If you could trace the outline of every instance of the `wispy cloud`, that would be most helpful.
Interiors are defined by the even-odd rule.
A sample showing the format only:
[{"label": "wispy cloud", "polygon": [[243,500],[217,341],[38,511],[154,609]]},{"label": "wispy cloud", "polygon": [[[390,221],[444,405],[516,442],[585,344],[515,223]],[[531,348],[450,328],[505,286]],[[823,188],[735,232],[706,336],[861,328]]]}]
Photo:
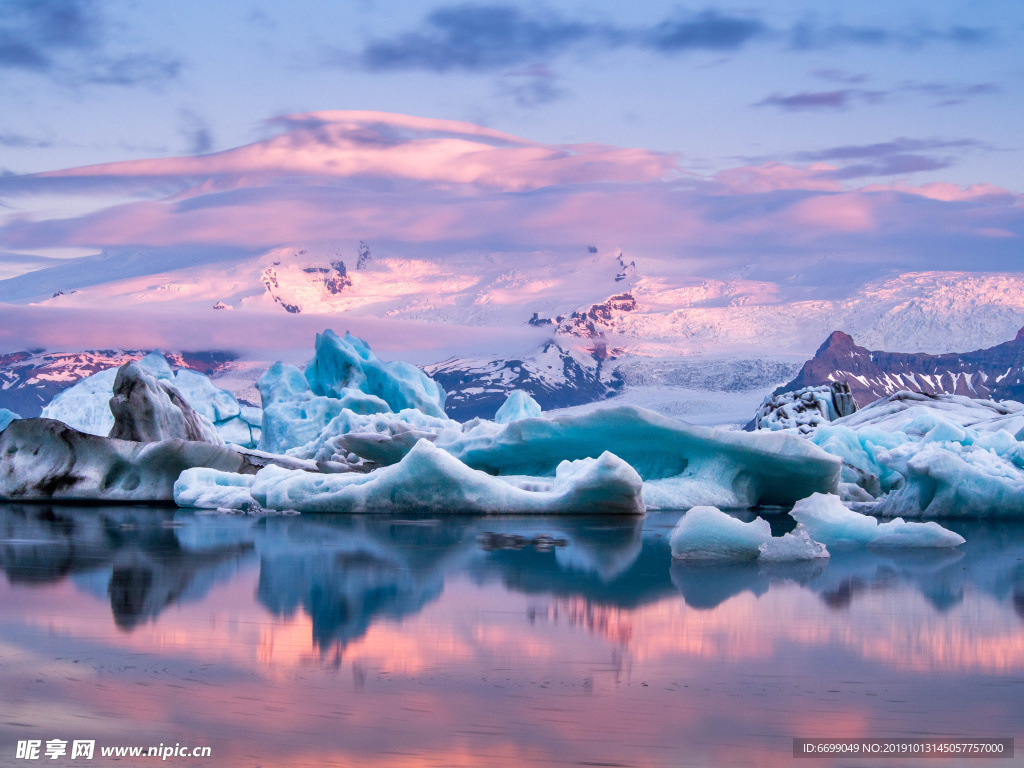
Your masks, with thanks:
[{"label": "wispy cloud", "polygon": [[206,154],[213,149],[213,139],[212,132],[206,120],[196,112],[190,109],[183,109],[178,112],[181,125],[178,132],[186,142],[186,153],[196,155]]},{"label": "wispy cloud", "polygon": [[887,92],[861,89],[841,89],[826,91],[806,91],[789,94],[773,93],[753,106],[771,106],[780,108],[787,111],[828,110],[840,110],[848,108],[856,102],[876,103],[886,98]]},{"label": "wispy cloud", "polygon": [[736,50],[767,30],[759,19],[708,10],[694,14],[679,14],[646,28],[625,27],[609,23],[569,19],[553,12],[541,12],[531,16],[516,6],[496,4],[486,5],[465,4],[438,8],[428,15],[419,29],[388,38],[371,40],[357,56],[358,64],[370,71],[420,69],[438,72],[455,70],[488,71],[546,60],[586,45],[606,49],[632,47],[670,54],[696,50]]},{"label": "wispy cloud", "polygon": [[[789,94],[777,92],[752,105],[759,107],[770,106],[789,111],[835,111],[842,110],[861,104],[879,104],[899,94],[924,94],[934,99],[933,106],[952,106],[962,104],[975,97],[998,93],[1000,89],[993,83],[960,84],[954,83],[904,81],[890,88],[867,89],[863,88],[847,88],[823,91],[803,91]],[[825,77],[843,83],[865,82],[868,77],[849,75],[844,81],[842,72]],[[822,76],[820,71],[815,75]]]},{"label": "wispy cloud", "polygon": [[507,72],[498,80],[498,94],[503,97],[510,98],[520,107],[529,108],[543,106],[559,100],[566,96],[566,91],[558,83],[559,77],[544,65],[536,65],[525,70]]},{"label": "wispy cloud", "polygon": [[988,28],[959,25],[942,28],[936,28],[922,24],[888,27],[879,25],[823,24],[811,19],[796,23],[789,32],[789,44],[794,49],[807,50],[854,46],[880,47],[887,46],[897,46],[907,48],[917,48],[933,42],[951,43],[960,46],[977,46],[991,43],[995,38],[994,30]]},{"label": "wispy cloud", "polygon": [[430,12],[418,27],[392,36],[373,38],[353,56],[336,53],[328,58],[335,63],[352,63],[371,72],[410,70],[481,72],[544,62],[569,52],[590,49],[605,51],[621,48],[633,48],[668,55],[694,51],[737,51],[755,40],[783,39],[791,50],[816,50],[843,46],[915,48],[938,41],[968,47],[988,43],[995,35],[988,28],[963,26],[936,28],[924,25],[893,27],[840,24],[821,24],[812,19],[799,22],[788,29],[772,27],[756,15],[710,9],[688,13],[680,12],[648,26],[634,26],[570,17],[548,10],[527,11],[511,4],[465,4],[441,6]]},{"label": "wispy cloud", "polygon": [[114,52],[110,44],[111,28],[100,0],[0,0],[0,70],[19,70],[38,73],[70,85],[93,84],[127,86],[160,84],[177,76],[181,67],[180,61],[169,53],[149,51]]}]

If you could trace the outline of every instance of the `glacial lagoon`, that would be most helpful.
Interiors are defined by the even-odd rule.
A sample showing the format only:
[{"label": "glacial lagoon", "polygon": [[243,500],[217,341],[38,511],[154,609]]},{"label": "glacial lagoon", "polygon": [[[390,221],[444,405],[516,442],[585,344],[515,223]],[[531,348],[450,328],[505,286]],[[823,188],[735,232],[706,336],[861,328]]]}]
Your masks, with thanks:
[{"label": "glacial lagoon", "polygon": [[[133,765],[154,760],[101,757],[99,746],[177,744],[210,746],[211,758],[168,757],[175,766],[436,766],[469,765],[736,766],[864,765],[853,758],[794,760],[794,737],[1012,737],[1024,749],[1024,521],[943,521],[968,540],[956,550],[834,551],[830,559],[788,564],[689,564],[672,560],[667,538],[681,513],[650,513],[645,517],[576,517],[225,515],[155,507],[0,505],[0,687],[4,691],[0,751],[7,758],[21,740],[96,740],[94,760],[44,760],[47,765]],[[1006,765],[1013,761],[946,759],[941,765]],[[775,536],[792,529],[794,522],[785,514],[771,517]],[[868,765],[925,765],[912,759]]]}]

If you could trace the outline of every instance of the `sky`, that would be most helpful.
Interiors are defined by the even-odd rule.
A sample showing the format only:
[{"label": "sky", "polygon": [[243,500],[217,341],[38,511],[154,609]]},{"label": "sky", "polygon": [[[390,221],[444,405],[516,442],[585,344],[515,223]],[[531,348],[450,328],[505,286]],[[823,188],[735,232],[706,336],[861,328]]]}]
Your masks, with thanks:
[{"label": "sky", "polygon": [[706,172],[766,159],[784,162],[843,161],[848,177],[941,180],[964,184],[984,181],[1021,191],[1021,125],[1024,120],[1024,8],[1018,2],[796,2],[699,4],[586,2],[469,3],[375,2],[328,3],[304,0],[283,4],[230,1],[157,4],[119,0],[1,0],[0,5],[0,169],[20,174],[133,158],[211,152],[265,138],[279,115],[338,109],[372,110],[471,122],[548,144],[600,143],[678,153],[683,169]]},{"label": "sky", "polygon": [[479,2],[182,2],[161,4],[122,0],[0,0],[0,302],[30,300],[23,275],[117,248],[150,249],[171,268],[310,241],[370,239],[396,251],[569,249],[590,242],[675,261],[675,275],[783,279],[800,264],[808,282],[821,284],[822,255],[836,255],[846,273],[934,269],[1020,271],[1024,220],[1024,57],[1024,5],[1018,2],[842,2],[787,0],[764,3]]}]

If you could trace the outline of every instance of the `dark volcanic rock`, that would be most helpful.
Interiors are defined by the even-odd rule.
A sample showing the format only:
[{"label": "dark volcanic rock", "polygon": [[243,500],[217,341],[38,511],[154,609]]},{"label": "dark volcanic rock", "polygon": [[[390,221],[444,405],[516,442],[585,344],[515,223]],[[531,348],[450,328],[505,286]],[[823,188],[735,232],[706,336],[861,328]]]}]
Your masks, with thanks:
[{"label": "dark volcanic rock", "polygon": [[932,354],[871,351],[857,345],[849,335],[840,331],[833,332],[792,381],[776,390],[775,394],[838,382],[847,383],[856,402],[860,407],[901,390],[929,394],[954,394],[983,399],[1024,401],[1024,328],[1012,340],[991,348],[962,353]]}]

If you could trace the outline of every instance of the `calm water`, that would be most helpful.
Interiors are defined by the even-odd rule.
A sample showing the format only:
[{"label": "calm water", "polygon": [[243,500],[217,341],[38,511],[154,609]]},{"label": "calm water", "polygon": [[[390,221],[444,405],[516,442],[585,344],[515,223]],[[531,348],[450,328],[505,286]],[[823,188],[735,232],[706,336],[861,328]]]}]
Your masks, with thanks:
[{"label": "calm water", "polygon": [[[1024,750],[1024,523],[951,523],[968,541],[956,552],[836,553],[830,562],[781,567],[689,567],[673,563],[666,539],[679,514],[651,514],[644,521],[584,518],[214,516],[169,509],[0,506],[0,740],[0,765],[105,765],[99,746],[175,744],[211,746],[212,759],[168,758],[169,766],[441,766],[458,765],[815,766],[829,761],[792,759],[792,737],[1013,736]],[[14,760],[18,740],[96,739],[94,760]],[[839,760],[836,765],[884,765],[899,762]],[[116,765],[153,764],[153,759],[125,757]],[[974,761],[995,768],[1024,760]],[[783,515],[776,534],[793,524]]]}]

